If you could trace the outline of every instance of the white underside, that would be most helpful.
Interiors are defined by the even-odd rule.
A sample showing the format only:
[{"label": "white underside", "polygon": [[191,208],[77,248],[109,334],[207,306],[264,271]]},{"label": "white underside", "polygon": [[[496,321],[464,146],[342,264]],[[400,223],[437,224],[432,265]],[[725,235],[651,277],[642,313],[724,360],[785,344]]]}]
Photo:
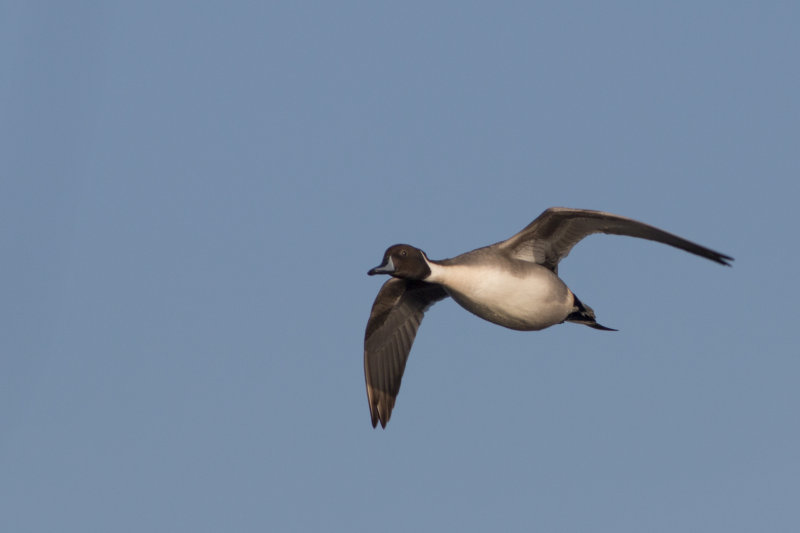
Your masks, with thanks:
[{"label": "white underside", "polygon": [[472,264],[468,265],[450,265],[446,266],[430,264],[432,275],[425,280],[442,284],[456,302],[469,311],[486,320],[512,329],[523,330],[539,330],[563,322],[572,310],[573,300],[570,291],[563,282],[551,271],[537,264],[524,262],[523,266],[513,272],[498,266]]}]

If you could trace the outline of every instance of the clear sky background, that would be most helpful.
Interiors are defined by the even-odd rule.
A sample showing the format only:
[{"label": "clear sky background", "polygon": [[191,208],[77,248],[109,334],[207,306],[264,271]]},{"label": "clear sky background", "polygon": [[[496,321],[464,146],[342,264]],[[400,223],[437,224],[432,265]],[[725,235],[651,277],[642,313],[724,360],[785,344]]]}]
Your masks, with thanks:
[{"label": "clear sky background", "polygon": [[[800,8],[797,2],[447,2],[5,2],[0,9],[0,530],[10,532],[428,531],[793,532],[800,530],[800,376],[797,206],[800,195]],[[398,403],[387,430],[372,430],[363,381],[363,332],[373,299],[383,280],[365,276],[392,243],[409,242],[440,259],[507,238],[551,205],[602,209],[643,220],[737,258],[730,269],[659,244],[611,236],[590,236],[561,264],[560,275],[616,334],[569,324],[525,334],[490,325],[446,300],[430,309],[413,348]]]}]

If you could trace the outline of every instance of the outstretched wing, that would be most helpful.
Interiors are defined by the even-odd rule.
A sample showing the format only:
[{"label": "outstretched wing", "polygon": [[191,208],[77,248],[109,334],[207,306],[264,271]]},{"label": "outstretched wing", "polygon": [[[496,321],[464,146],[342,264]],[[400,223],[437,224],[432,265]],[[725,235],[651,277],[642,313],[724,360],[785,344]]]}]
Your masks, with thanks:
[{"label": "outstretched wing", "polygon": [[373,428],[380,422],[383,428],[390,418],[400,386],[407,359],[417,331],[426,310],[436,302],[448,296],[444,289],[438,285],[421,281],[392,278],[383,285],[376,298],[366,327],[364,347],[364,368],[367,392]]},{"label": "outstretched wing", "polygon": [[601,211],[555,207],[546,210],[538,217],[520,232],[496,246],[510,250],[515,257],[543,265],[555,272],[560,261],[568,255],[574,245],[584,238],[595,233],[614,234],[642,238],[667,244],[727,266],[733,258],[702,246],[657,228],[632,219]]}]

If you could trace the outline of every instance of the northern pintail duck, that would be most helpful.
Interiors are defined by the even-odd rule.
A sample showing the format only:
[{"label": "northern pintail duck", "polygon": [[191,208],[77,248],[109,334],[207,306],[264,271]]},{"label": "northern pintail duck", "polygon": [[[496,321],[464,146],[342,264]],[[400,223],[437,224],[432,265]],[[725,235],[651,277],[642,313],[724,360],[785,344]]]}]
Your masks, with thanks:
[{"label": "northern pintail duck", "polygon": [[432,260],[421,250],[406,244],[393,245],[386,250],[381,265],[369,270],[368,275],[385,274],[392,276],[381,288],[373,304],[365,335],[364,366],[367,392],[373,428],[379,421],[383,428],[390,418],[400,386],[408,355],[425,311],[433,304],[449,296],[470,312],[490,322],[516,330],[539,330],[565,322],[583,324],[599,330],[616,331],[596,323],[594,311],[579,300],[558,276],[558,264],[580,240],[594,233],[625,235],[661,242],[728,266],[732,258],[652,226],[621,216],[599,211],[555,207],[548,209],[521,231],[507,240],[471,251],[450,259]]}]

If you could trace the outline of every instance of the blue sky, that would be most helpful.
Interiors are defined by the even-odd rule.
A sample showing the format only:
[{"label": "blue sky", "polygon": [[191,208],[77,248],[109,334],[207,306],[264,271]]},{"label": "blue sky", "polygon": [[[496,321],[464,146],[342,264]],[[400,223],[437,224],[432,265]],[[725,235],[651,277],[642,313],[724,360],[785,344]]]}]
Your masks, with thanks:
[{"label": "blue sky", "polygon": [[[800,352],[796,338],[798,177],[800,173],[800,7],[792,2],[681,2],[658,5],[634,2],[492,3],[8,2],[0,5],[0,249],[2,253],[0,363],[0,531],[449,531],[797,531],[800,526]],[[599,235],[583,241],[561,265],[560,275],[616,334],[568,324],[525,334],[489,325],[446,300],[430,310],[420,330],[388,429],[372,430],[363,382],[362,347],[366,317],[382,280],[365,276],[390,243],[409,242],[442,259],[509,237],[550,205],[601,209],[643,220],[737,258],[729,269],[656,243]]]}]

